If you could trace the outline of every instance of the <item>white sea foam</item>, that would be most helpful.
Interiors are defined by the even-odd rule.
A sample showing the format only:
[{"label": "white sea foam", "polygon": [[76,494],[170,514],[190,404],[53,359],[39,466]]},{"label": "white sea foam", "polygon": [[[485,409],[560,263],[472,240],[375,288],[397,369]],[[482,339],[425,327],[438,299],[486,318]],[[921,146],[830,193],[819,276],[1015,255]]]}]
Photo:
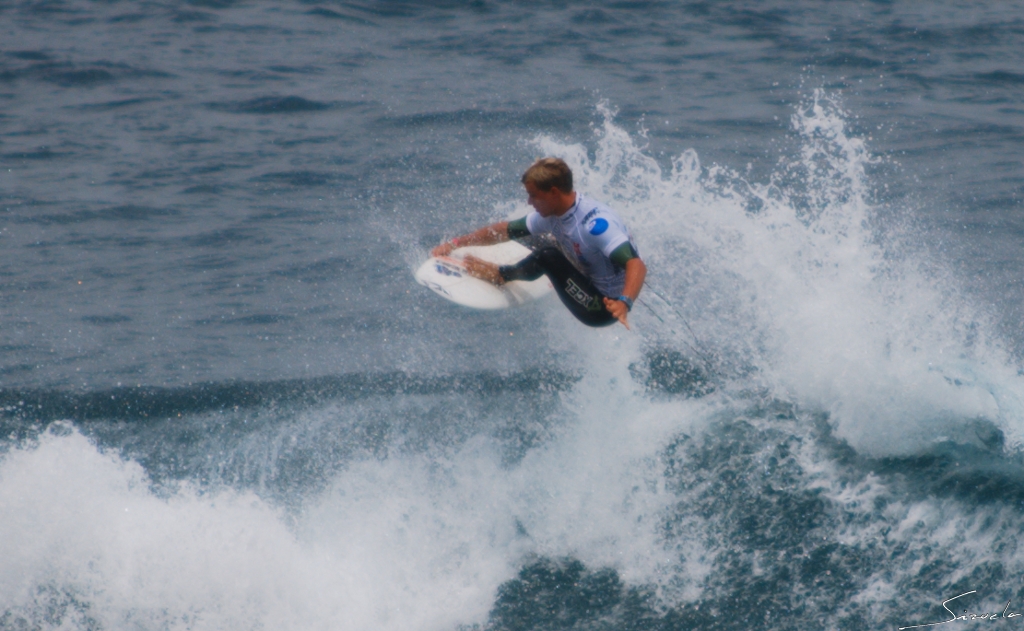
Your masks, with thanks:
[{"label": "white sea foam", "polygon": [[182,629],[252,628],[262,625],[278,628],[321,628],[315,614],[334,605],[332,597],[321,590],[321,580],[329,569],[290,534],[278,512],[251,494],[204,494],[188,487],[166,500],[153,494],[141,466],[104,453],[77,432],[50,432],[34,447],[10,451],[0,465],[0,610],[13,615],[12,624],[20,617],[44,628],[85,628],[90,618],[105,628],[159,628]]},{"label": "white sea foam", "polygon": [[[988,322],[984,308],[967,302],[949,273],[932,262],[926,249],[907,245],[922,237],[882,228],[866,167],[876,161],[864,140],[848,133],[846,116],[835,97],[818,90],[797,109],[791,124],[801,146],[798,155],[782,155],[770,180],[756,183],[723,166],[702,167],[696,153],[688,150],[676,157],[667,173],[613,119],[613,113],[603,106],[604,124],[596,129],[596,152],[591,160],[583,144],[566,144],[547,137],[537,140],[544,153],[563,156],[575,170],[580,187],[620,210],[632,228],[650,268],[651,285],[668,297],[685,323],[666,336],[661,323],[636,315],[643,333],[699,356],[712,354],[722,375],[742,375],[745,388],[751,379],[808,408],[828,411],[838,434],[861,452],[878,456],[919,452],[938,440],[974,441],[969,428],[977,418],[997,424],[1013,444],[1024,438],[1021,398],[1024,386]],[[912,209],[885,208],[887,226],[911,224]]]},{"label": "white sea foam", "polygon": [[659,523],[674,496],[664,490],[656,453],[667,437],[680,430],[679,419],[707,405],[700,402],[664,403],[658,413],[633,406],[634,387],[627,375],[598,371],[566,400],[566,424],[557,437],[509,467],[491,439],[475,438],[448,453],[406,453],[355,461],[333,479],[325,491],[307,497],[300,508],[287,514],[251,493],[183,486],[166,498],[154,492],[141,466],[102,450],[75,430],[58,424],[33,444],[10,450],[0,462],[0,613],[46,628],[81,628],[93,619],[104,628],[450,629],[458,625],[485,621],[498,588],[533,556],[574,557],[594,567],[614,567],[630,582],[651,583],[679,574],[679,560],[660,542]]}]

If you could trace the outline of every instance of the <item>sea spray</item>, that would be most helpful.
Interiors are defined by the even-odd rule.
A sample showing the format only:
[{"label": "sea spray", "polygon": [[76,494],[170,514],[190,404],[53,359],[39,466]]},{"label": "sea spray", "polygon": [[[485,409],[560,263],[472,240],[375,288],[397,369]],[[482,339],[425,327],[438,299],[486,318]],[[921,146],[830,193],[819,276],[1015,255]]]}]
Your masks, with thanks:
[{"label": "sea spray", "polygon": [[959,296],[941,267],[912,256],[895,256],[901,234],[888,234],[876,220],[878,210],[865,168],[877,162],[864,139],[851,135],[838,96],[817,89],[796,107],[791,126],[800,144],[794,156],[780,155],[776,171],[764,182],[755,182],[720,164],[704,168],[693,150],[677,155],[668,174],[614,120],[614,112],[606,106],[598,107],[604,123],[595,128],[595,149],[592,160],[582,144],[564,144],[546,136],[536,140],[544,153],[564,156],[578,174],[579,188],[615,206],[628,220],[650,269],[650,282],[687,325],[666,333],[662,318],[641,328],[655,345],[675,347],[745,388],[755,383],[804,406],[828,412],[837,433],[857,448],[878,455],[915,452],[942,438],[957,438],[969,423],[982,418],[1019,437],[1021,424],[1016,394],[1024,385],[1013,378],[1007,356],[980,308],[977,313]]}]

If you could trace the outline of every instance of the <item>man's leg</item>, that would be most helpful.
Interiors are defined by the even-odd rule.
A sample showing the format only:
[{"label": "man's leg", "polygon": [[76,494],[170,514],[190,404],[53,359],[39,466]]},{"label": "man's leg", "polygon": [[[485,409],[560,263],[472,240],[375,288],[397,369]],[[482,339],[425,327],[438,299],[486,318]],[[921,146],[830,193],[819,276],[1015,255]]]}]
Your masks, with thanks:
[{"label": "man's leg", "polygon": [[534,280],[545,274],[549,277],[561,301],[578,320],[589,326],[598,327],[610,325],[617,321],[604,307],[602,296],[587,278],[579,272],[558,248],[553,246],[545,246],[535,251],[514,265],[499,267],[499,273],[505,281],[520,280]]}]

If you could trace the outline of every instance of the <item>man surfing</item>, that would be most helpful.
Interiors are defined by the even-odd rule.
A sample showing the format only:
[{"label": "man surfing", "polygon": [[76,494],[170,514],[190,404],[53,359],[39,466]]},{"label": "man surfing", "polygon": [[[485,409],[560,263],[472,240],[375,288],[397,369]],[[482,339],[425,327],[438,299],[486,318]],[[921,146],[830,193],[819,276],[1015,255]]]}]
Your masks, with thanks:
[{"label": "man surfing", "polygon": [[625,225],[612,209],[573,190],[572,171],[562,159],[541,158],[528,168],[521,178],[534,211],[519,219],[499,222],[438,245],[430,253],[436,257],[449,255],[454,249],[467,246],[489,245],[530,236],[551,235],[557,245],[541,246],[515,265],[501,266],[470,256],[465,257],[464,264],[471,275],[497,285],[514,280],[534,280],[545,274],[549,277],[561,301],[577,319],[589,326],[607,326],[617,321],[629,328],[627,316],[640,292],[647,270]]}]

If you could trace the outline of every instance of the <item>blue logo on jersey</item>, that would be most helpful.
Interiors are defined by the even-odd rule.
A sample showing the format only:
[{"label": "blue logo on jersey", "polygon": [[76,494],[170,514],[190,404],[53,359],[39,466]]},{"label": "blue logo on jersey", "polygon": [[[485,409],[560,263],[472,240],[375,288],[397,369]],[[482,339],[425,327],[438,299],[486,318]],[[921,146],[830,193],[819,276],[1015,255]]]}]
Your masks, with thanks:
[{"label": "blue logo on jersey", "polygon": [[608,229],[609,225],[608,221],[603,218],[598,218],[592,222],[589,230],[591,234],[596,236],[602,234]]}]

